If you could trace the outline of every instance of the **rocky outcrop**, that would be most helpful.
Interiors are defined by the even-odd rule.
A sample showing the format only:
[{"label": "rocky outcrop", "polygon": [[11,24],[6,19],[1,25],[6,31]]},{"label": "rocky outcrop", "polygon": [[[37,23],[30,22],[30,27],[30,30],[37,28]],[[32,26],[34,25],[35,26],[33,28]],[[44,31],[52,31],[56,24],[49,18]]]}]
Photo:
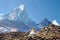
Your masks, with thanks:
[{"label": "rocky outcrop", "polygon": [[60,35],[59,37],[60,33],[60,26],[53,25],[49,25],[51,26],[46,27],[41,30],[37,32],[37,36],[44,39],[44,38],[47,39],[52,39],[50,40],[56,39],[54,40],[59,39],[60,40]]}]

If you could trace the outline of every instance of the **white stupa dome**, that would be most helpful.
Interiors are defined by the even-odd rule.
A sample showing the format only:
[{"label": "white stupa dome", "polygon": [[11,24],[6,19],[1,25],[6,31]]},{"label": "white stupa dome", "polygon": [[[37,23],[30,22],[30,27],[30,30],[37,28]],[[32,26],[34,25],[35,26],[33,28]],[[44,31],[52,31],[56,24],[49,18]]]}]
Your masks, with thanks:
[{"label": "white stupa dome", "polygon": [[16,28],[12,28],[11,31],[12,32],[17,32],[17,29]]},{"label": "white stupa dome", "polygon": [[30,36],[31,35],[37,34],[34,32],[30,32]]}]

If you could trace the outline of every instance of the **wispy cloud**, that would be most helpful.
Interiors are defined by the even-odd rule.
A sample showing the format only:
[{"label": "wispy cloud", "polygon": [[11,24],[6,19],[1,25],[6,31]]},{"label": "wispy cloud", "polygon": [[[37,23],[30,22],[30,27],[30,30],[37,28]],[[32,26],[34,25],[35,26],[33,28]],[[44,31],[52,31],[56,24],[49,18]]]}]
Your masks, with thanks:
[{"label": "wispy cloud", "polygon": [[1,13],[0,12],[0,16],[3,16],[5,14]]}]

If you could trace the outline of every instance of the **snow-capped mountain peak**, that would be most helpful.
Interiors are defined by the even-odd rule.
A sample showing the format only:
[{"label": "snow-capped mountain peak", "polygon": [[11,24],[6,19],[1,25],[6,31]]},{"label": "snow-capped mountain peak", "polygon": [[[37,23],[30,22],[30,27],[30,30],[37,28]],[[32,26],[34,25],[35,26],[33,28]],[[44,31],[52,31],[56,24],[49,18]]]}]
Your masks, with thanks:
[{"label": "snow-capped mountain peak", "polygon": [[47,26],[51,24],[51,22],[46,18],[40,22],[40,25],[43,26]]},{"label": "snow-capped mountain peak", "polygon": [[[7,24],[8,23],[8,25],[6,25],[10,27],[10,25],[12,25],[13,22],[13,25],[15,25],[17,29],[15,29],[13,28],[13,29],[11,29],[11,31],[14,31],[14,30],[17,31],[17,29],[18,29],[19,31],[28,31],[33,25],[37,31],[39,29],[37,28],[37,24],[35,23],[35,21],[33,21],[28,15],[25,9],[26,9],[24,4],[21,4],[19,7],[15,8],[9,13],[3,16],[2,20],[4,21],[3,23],[6,22],[6,20],[8,20]],[[22,22],[20,24],[22,24],[22,27],[19,29],[19,28],[21,25],[18,25],[19,23],[18,22]],[[16,21],[18,24],[15,23]],[[18,25],[18,28],[17,28],[17,25]],[[10,22],[11,20],[12,22]],[[1,22],[0,22],[1,23]],[[8,22],[9,22],[9,23]],[[10,24],[11,23],[11,24]],[[5,24],[4,24],[5,25]],[[24,26],[23,25],[24,25]],[[24,28],[25,28],[25,29]]]},{"label": "snow-capped mountain peak", "polygon": [[55,19],[54,21],[53,19],[52,24],[56,25],[60,25],[59,24]]},{"label": "snow-capped mountain peak", "polygon": [[25,8],[25,7],[22,3],[19,7],[19,8],[22,12]]}]

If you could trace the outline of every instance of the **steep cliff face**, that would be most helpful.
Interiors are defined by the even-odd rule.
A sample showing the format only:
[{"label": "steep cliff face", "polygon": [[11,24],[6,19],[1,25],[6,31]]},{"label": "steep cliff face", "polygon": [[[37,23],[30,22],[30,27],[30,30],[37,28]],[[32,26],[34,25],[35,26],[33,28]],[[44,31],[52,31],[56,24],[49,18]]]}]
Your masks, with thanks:
[{"label": "steep cliff face", "polygon": [[[21,4],[19,7],[15,8],[9,13],[5,15],[3,15],[1,20],[0,21],[3,21],[1,22],[0,22],[0,26],[4,28],[1,29],[2,30],[1,33],[3,30],[4,29],[7,31],[10,31],[11,27],[12,29],[13,27],[17,29],[19,30],[17,31],[21,31],[26,32],[28,31],[33,27],[37,30],[38,27],[37,26],[36,22],[35,22],[29,17],[25,7],[25,5]],[[6,29],[10,29],[9,30],[8,30]],[[4,30],[4,32],[5,32],[5,31]]]}]

